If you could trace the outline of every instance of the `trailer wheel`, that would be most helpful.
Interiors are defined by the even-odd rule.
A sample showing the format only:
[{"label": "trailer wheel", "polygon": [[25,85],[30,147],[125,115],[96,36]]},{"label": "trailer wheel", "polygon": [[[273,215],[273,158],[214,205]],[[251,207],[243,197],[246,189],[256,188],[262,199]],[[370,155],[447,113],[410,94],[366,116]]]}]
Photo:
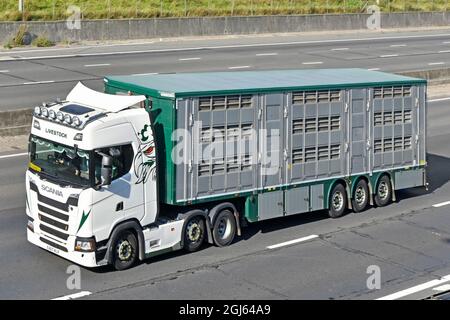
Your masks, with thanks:
[{"label": "trailer wheel", "polygon": [[226,209],[218,214],[215,220],[213,227],[213,236],[214,242],[217,246],[222,247],[230,245],[233,241],[236,233],[236,223],[235,218],[233,214],[230,210]]},{"label": "trailer wheel", "polygon": [[369,191],[368,186],[365,180],[361,179],[360,179],[357,184],[355,190],[354,196],[352,200],[352,205],[354,212],[360,212],[364,211],[367,207],[369,202]]},{"label": "trailer wheel", "polygon": [[329,201],[329,209],[328,213],[331,218],[336,218],[341,217],[345,213],[347,206],[347,197],[345,187],[341,184],[336,184],[332,190],[331,195]]},{"label": "trailer wheel", "polygon": [[113,261],[113,265],[115,269],[119,271],[127,269],[133,266],[137,260],[138,250],[137,240],[135,235],[129,231],[122,231],[119,235],[114,242]]},{"label": "trailer wheel", "polygon": [[184,239],[184,249],[190,252],[196,251],[200,248],[203,243],[205,236],[205,222],[203,218],[199,216],[194,216],[188,220],[185,226]]},{"label": "trailer wheel", "polygon": [[376,191],[376,193],[374,199],[377,206],[380,207],[387,206],[385,205],[389,204],[392,198],[392,188],[389,177],[387,175],[383,175],[380,179],[377,186]]}]

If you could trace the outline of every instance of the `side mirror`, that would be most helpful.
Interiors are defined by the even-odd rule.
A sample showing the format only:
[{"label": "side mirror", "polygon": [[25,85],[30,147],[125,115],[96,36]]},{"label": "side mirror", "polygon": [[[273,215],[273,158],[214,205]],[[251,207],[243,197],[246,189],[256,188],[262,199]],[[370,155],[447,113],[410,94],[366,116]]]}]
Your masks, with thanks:
[{"label": "side mirror", "polygon": [[111,184],[112,178],[112,157],[104,154],[102,157],[101,177],[102,182],[101,185],[104,186],[108,186]]}]

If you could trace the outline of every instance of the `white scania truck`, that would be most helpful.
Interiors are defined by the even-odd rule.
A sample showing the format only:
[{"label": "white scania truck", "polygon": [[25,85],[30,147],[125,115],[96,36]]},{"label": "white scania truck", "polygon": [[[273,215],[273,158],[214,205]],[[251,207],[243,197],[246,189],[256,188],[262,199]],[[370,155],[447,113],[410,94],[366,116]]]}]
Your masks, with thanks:
[{"label": "white scania truck", "polygon": [[26,175],[28,228],[27,237],[30,242],[82,266],[93,267],[110,264],[117,270],[129,268],[139,260],[176,249],[197,250],[206,242],[220,246],[229,246],[247,223],[312,211],[326,210],[333,219],[350,210],[361,212],[371,205],[384,206],[395,199],[395,190],[426,185],[426,80],[359,69],[291,70],[171,74],[105,77],[105,93],[96,92],[79,83],[64,100],[35,107],[29,143],[30,162]]}]

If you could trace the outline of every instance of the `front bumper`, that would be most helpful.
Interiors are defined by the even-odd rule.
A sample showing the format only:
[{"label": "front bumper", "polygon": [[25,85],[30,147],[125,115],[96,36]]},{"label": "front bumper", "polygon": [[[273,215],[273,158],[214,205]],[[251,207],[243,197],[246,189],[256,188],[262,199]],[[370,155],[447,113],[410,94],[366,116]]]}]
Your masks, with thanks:
[{"label": "front bumper", "polygon": [[[96,260],[96,252],[79,252],[72,249],[70,250],[66,248],[67,252],[50,244],[45,242],[55,242],[50,239],[46,239],[46,236],[41,236],[27,228],[27,240],[32,243],[46,250],[64,258],[82,266],[87,267],[95,267],[99,266]],[[71,248],[74,248],[75,236],[69,236],[68,243]]]}]

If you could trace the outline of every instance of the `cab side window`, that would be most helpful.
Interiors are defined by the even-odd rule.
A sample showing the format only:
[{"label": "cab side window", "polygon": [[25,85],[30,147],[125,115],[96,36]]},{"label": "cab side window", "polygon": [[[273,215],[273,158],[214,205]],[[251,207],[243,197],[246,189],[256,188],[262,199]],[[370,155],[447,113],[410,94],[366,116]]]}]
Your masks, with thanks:
[{"label": "cab side window", "polygon": [[[110,155],[113,159],[112,176],[113,181],[121,177],[129,172],[133,163],[134,155],[133,149],[131,144],[126,144],[128,145],[117,146],[99,149],[98,151],[102,153]],[[102,157],[96,152],[95,159],[95,177],[96,183],[101,183],[101,167]]]}]

